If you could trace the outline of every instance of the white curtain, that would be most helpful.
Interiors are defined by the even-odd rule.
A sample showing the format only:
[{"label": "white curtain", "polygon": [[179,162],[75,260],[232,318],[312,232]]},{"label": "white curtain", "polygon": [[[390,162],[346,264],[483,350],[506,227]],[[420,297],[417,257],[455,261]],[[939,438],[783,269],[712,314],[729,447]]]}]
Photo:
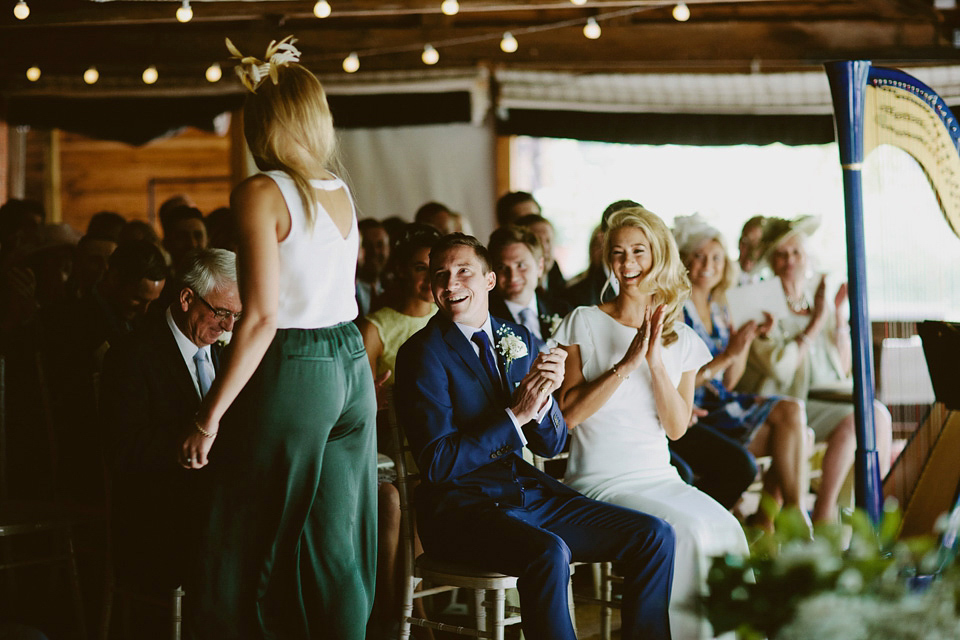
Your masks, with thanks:
[{"label": "white curtain", "polygon": [[490,127],[465,124],[440,125],[390,128],[340,130],[341,156],[359,211],[359,218],[371,217],[381,219],[397,215],[411,222],[416,210],[427,201],[441,202],[468,219],[475,235],[485,243],[494,227],[495,181],[494,176],[494,133]]}]

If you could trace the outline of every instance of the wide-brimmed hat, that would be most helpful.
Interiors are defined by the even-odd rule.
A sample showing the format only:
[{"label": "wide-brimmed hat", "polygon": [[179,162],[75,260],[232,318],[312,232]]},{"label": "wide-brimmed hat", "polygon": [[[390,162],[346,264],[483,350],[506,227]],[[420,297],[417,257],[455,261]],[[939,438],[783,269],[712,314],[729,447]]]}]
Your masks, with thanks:
[{"label": "wide-brimmed hat", "polygon": [[681,256],[688,256],[704,243],[711,240],[716,240],[723,244],[721,232],[710,224],[698,213],[687,216],[678,216],[674,218],[673,233]]},{"label": "wide-brimmed hat", "polygon": [[819,216],[813,215],[804,215],[794,219],[787,219],[775,217],[769,217],[765,219],[760,245],[761,261],[768,262],[775,248],[790,237],[799,234],[809,237],[819,228],[821,221]]}]

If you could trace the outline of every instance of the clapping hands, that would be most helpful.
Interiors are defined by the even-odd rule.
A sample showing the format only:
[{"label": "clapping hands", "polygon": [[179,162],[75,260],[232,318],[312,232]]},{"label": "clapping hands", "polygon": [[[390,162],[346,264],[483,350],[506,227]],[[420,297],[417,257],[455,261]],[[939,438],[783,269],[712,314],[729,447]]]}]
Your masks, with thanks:
[{"label": "clapping hands", "polygon": [[541,351],[533,363],[530,370],[520,383],[514,394],[511,409],[520,423],[524,424],[535,418],[548,396],[561,386],[564,378],[566,351],[557,347],[553,347],[546,351]]},{"label": "clapping hands", "polygon": [[664,309],[663,305],[659,305],[653,310],[647,305],[644,319],[634,338],[631,342],[624,357],[617,365],[617,370],[625,376],[636,370],[645,359],[650,366],[662,360],[662,338]]}]

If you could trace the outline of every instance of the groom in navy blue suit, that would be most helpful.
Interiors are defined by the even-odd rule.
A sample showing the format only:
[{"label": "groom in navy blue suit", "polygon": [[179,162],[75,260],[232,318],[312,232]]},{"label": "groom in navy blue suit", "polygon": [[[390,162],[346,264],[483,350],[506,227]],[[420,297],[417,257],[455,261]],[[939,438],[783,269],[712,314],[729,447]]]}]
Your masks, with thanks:
[{"label": "groom in navy blue suit", "polygon": [[566,423],[550,394],[562,384],[565,354],[557,348],[537,354],[541,343],[524,327],[490,317],[487,298],[496,281],[486,249],[473,237],[453,233],[443,238],[430,252],[431,288],[440,311],[399,350],[396,367],[396,406],[420,468],[422,480],[416,498],[419,531],[425,549],[435,557],[517,576],[525,636],[533,639],[572,640],[576,638],[568,612],[567,589],[571,561],[616,561],[625,579],[622,612],[622,638],[654,640],[670,638],[667,610],[674,562],[674,534],[671,526],[656,517],[586,498],[523,461],[520,452],[524,445],[544,457],[559,454],[567,438]]}]

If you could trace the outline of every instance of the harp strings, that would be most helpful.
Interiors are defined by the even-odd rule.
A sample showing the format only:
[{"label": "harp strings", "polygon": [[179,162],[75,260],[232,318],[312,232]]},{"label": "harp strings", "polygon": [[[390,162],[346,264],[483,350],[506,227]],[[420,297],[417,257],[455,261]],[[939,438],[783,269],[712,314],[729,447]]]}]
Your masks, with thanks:
[{"label": "harp strings", "polygon": [[895,452],[912,438],[885,483],[885,495],[896,495],[905,505],[942,425],[942,420],[924,421],[929,409],[918,382],[926,373],[915,325],[921,320],[949,318],[960,294],[960,270],[953,266],[960,260],[960,240],[951,232],[950,211],[960,211],[960,158],[946,129],[925,99],[899,87],[880,85],[868,88],[864,123],[866,159],[863,172],[865,233],[870,314],[874,327],[878,396],[886,401],[894,422]]}]

